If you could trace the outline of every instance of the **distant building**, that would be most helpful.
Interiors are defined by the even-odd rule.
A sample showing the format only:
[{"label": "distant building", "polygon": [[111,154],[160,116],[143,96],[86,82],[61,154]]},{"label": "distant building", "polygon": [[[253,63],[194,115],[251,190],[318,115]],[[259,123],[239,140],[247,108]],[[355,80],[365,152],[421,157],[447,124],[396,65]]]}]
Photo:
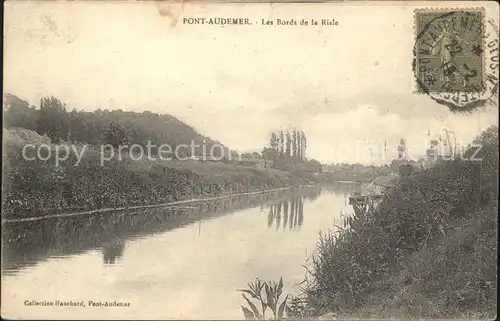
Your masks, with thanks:
[{"label": "distant building", "polygon": [[237,160],[237,163],[241,165],[248,166],[254,166],[258,168],[272,168],[273,163],[271,160],[267,160],[263,158],[257,157],[241,157],[241,158]]},{"label": "distant building", "polygon": [[453,158],[456,151],[456,143],[452,144],[447,130],[442,130],[445,132],[445,136],[432,137],[429,130],[428,137],[428,143],[430,147],[426,151],[424,166],[426,168],[430,168],[435,164],[442,161],[449,160]]},{"label": "distant building", "polygon": [[220,162],[225,162],[227,158],[221,157],[202,156],[198,156],[194,155],[187,158],[187,160],[201,161]]}]

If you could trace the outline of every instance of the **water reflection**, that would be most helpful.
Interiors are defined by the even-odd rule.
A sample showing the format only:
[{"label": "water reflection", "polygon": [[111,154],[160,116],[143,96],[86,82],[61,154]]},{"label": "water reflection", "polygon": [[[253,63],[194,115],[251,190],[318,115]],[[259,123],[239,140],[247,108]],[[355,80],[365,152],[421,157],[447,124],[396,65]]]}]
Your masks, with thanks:
[{"label": "water reflection", "polygon": [[125,242],[121,240],[119,240],[106,245],[102,248],[102,250],[104,265],[114,265],[118,259],[119,260],[122,257],[125,249]]},{"label": "water reflection", "polygon": [[[112,264],[120,258],[124,249],[124,244],[114,243],[116,239],[128,239],[163,232],[181,227],[209,218],[230,214],[236,211],[260,206],[262,210],[279,200],[289,199],[295,195],[304,193],[310,197],[311,191],[299,188],[291,190],[283,190],[270,193],[231,197],[212,201],[195,203],[184,206],[122,211],[92,215],[85,215],[62,218],[51,218],[37,221],[15,222],[5,222],[2,227],[2,272],[14,273],[26,267],[55,256],[66,256],[101,247],[105,262]],[[200,224],[198,233],[202,230]]]},{"label": "water reflection", "polygon": [[[2,285],[11,290],[2,298],[2,303],[13,311],[20,311],[24,306],[24,299],[34,297],[41,300],[52,300],[62,293],[73,299],[123,300],[132,302],[131,307],[126,313],[135,319],[241,319],[241,297],[235,292],[256,277],[276,280],[283,277],[287,291],[294,291],[295,287],[304,277],[303,265],[317,246],[318,231],[329,229],[339,217],[339,213],[344,207],[345,188],[314,187],[303,189],[284,190],[274,193],[258,194],[180,205],[176,207],[125,211],[102,214],[24,222],[4,222]],[[102,311],[92,309],[76,310],[64,309],[59,312],[62,319],[98,319]],[[48,310],[23,309],[28,320]],[[123,313],[118,310],[109,310],[109,319],[123,319]],[[270,217],[270,228],[265,224]],[[67,287],[75,282],[78,286]]]},{"label": "water reflection", "polygon": [[267,224],[268,228],[272,228],[273,226],[278,230],[284,230],[287,228],[290,230],[299,230],[304,222],[304,203],[308,201],[311,202],[317,199],[321,194],[322,189],[317,187],[308,189],[305,194],[303,190],[300,195],[295,195],[289,198],[270,205],[268,211]]},{"label": "water reflection", "polygon": [[[109,265],[117,262],[123,255],[125,240],[163,232],[183,227],[195,222],[234,213],[239,210],[256,208],[267,217],[267,227],[279,230],[301,230],[305,221],[305,213],[308,207],[321,196],[323,191],[343,197],[344,206],[352,190],[358,189],[358,185],[348,184],[339,184],[326,187],[318,186],[277,191],[270,193],[231,197],[212,201],[195,203],[183,206],[163,208],[154,208],[60,218],[53,218],[36,221],[16,222],[4,222],[2,228],[2,272],[15,273],[25,267],[34,265],[51,257],[71,255],[98,248],[102,250],[104,263]],[[198,223],[198,237],[201,232],[201,223]],[[313,215],[318,209],[311,210]],[[124,241],[117,243],[117,239]]]}]

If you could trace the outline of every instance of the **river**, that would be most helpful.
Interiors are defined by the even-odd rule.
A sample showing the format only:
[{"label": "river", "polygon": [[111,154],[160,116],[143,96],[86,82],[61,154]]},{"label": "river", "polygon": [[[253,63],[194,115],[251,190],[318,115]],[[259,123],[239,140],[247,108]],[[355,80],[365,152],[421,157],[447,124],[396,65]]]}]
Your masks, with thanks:
[{"label": "river", "polygon": [[[307,260],[315,249],[320,229],[324,232],[333,227],[335,221],[340,225],[342,212],[351,212],[347,198],[358,185],[340,184],[327,187],[316,186],[188,204],[177,207],[149,209],[64,218],[53,218],[29,222],[5,223],[3,227],[2,314],[3,318],[88,319],[110,318],[144,319],[244,319],[240,305],[244,303],[237,289],[245,288],[247,283],[258,277],[265,280],[278,280],[283,277],[285,293],[298,294],[300,282],[304,279]],[[85,307],[67,307],[27,306],[26,301],[84,301]],[[88,300],[130,302],[130,307],[99,308],[88,306]]]}]

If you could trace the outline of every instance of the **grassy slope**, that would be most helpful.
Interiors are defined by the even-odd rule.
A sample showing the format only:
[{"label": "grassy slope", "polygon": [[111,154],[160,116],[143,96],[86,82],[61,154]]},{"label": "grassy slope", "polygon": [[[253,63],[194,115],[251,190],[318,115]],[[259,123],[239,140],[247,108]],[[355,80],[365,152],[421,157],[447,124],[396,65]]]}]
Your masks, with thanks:
[{"label": "grassy slope", "polygon": [[348,227],[320,238],[316,255],[308,273],[307,295],[310,313],[316,315],[332,312],[353,317],[395,317],[404,318],[427,317],[493,317],[496,312],[496,291],[498,174],[498,128],[481,135],[481,141],[484,145],[481,162],[457,161],[441,165],[404,180],[385,196],[376,211],[353,217]]},{"label": "grassy slope", "polygon": [[401,265],[399,271],[378,281],[377,287],[384,290],[382,295],[375,293],[368,298],[368,302],[360,312],[365,315],[376,315],[381,317],[402,316],[438,318],[443,316],[454,317],[477,318],[493,318],[496,311],[496,244],[497,234],[496,229],[497,223],[495,215],[499,209],[495,206],[473,212],[474,219],[464,219],[456,224],[453,231],[442,238],[431,247],[420,250],[410,255]]},{"label": "grassy slope", "polygon": [[87,150],[79,166],[73,166],[77,161],[72,157],[56,168],[53,158],[47,161],[26,161],[21,156],[21,146],[27,142],[36,143],[41,141],[31,132],[23,131],[23,138],[13,135],[5,140],[3,174],[3,197],[4,218],[10,218],[32,216],[69,211],[137,205],[146,205],[204,196],[214,196],[229,193],[237,193],[284,187],[305,182],[303,179],[278,170],[267,170],[222,163],[187,161],[159,161],[144,159],[137,161],[124,157],[121,161],[114,159],[100,166],[100,153],[98,149]]}]

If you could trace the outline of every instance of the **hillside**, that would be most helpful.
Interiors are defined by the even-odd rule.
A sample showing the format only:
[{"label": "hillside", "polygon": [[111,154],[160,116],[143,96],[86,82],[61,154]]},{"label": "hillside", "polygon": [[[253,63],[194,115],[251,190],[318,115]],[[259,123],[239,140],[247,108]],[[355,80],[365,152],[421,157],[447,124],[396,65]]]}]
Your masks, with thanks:
[{"label": "hillside", "polygon": [[[72,110],[57,98],[53,97],[42,98],[39,106],[35,107],[28,102],[12,94],[7,93],[3,95],[4,113],[4,127],[19,127],[34,131],[41,135],[46,135],[55,143],[62,141],[95,145],[120,143],[129,145],[136,144],[146,147],[149,140],[154,145],[168,144],[172,149],[181,144],[189,144],[193,142],[201,145],[204,141],[208,151],[215,144],[223,147],[222,143],[198,133],[195,129],[171,115],[146,112],[138,113],[129,111],[100,109],[92,112]],[[186,148],[179,152],[181,156],[189,156]],[[220,156],[216,152],[214,156]]]}]

